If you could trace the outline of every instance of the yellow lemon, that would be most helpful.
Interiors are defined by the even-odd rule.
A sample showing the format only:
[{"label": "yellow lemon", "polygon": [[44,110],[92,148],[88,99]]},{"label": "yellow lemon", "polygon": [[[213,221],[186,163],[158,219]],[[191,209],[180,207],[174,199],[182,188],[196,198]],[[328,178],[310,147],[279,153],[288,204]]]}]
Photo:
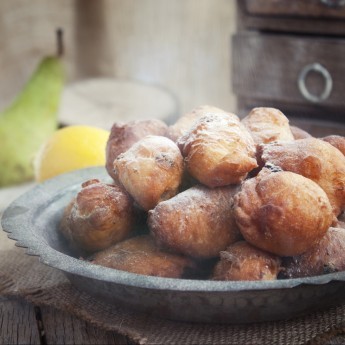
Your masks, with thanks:
[{"label": "yellow lemon", "polygon": [[40,182],[66,172],[92,166],[105,166],[105,151],[106,145],[110,132],[96,127],[78,125],[65,127],[56,131],[41,147],[35,158],[34,164],[36,181]]}]

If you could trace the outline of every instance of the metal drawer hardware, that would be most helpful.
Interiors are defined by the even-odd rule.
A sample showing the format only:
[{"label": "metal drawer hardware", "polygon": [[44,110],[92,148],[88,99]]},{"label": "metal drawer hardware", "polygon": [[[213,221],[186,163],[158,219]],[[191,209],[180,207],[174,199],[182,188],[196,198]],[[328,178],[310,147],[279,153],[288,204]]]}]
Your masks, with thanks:
[{"label": "metal drawer hardware", "polygon": [[345,5],[345,0],[320,0],[322,4],[323,4],[329,7],[340,7]]},{"label": "metal drawer hardware", "polygon": [[[305,99],[311,102],[316,103],[326,100],[329,96],[332,90],[333,85],[333,81],[331,76],[327,69],[318,63],[314,63],[308,65],[303,68],[299,75],[298,80],[298,84],[299,90]],[[315,95],[309,92],[309,90],[307,89],[305,81],[307,76],[311,72],[316,72],[320,74],[324,78],[325,84],[323,92],[319,95]]]}]

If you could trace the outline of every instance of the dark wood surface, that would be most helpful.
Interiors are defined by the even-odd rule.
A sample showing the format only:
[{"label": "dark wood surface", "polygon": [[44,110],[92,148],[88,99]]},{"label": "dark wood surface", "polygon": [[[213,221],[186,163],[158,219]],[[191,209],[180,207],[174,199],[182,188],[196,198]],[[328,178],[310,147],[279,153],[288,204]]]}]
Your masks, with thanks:
[{"label": "dark wood surface", "polygon": [[320,18],[345,18],[345,6],[331,7],[319,0],[301,0],[297,1],[285,0],[244,0],[246,10],[249,14],[258,15],[269,15],[282,16],[297,17]]},{"label": "dark wood surface", "polygon": [[[259,4],[255,4],[258,0],[252,0],[250,5],[255,6],[250,9],[252,13],[249,12],[246,6],[246,1],[242,0],[237,0],[237,24],[240,30],[249,29],[280,32],[299,33],[304,33],[324,35],[345,35],[345,21],[343,17],[344,8],[339,12],[325,8],[323,11],[319,10],[319,14],[325,13],[330,17],[312,15],[301,12],[297,16],[297,8],[300,12],[304,5],[304,12],[309,11],[308,6],[314,6],[311,4],[307,6],[300,3],[311,3],[317,1],[307,0],[300,1],[282,0],[274,0],[274,3],[285,3],[282,7],[271,8],[270,12],[283,12],[284,8],[292,6],[288,11],[295,11],[294,14],[272,13],[270,16],[268,13],[270,4],[266,5],[263,10],[258,9]],[[259,0],[260,4],[266,2],[266,0]],[[263,15],[262,11],[268,12]],[[314,9],[315,15],[317,13]]]},{"label": "dark wood surface", "polygon": [[0,298],[0,344],[35,344],[39,345],[62,344],[68,344],[72,345],[77,344],[83,345],[100,344],[127,344],[125,345],[135,344],[125,337],[114,332],[106,331],[92,325],[69,314],[47,307],[40,308],[24,301],[19,299],[8,299]]},{"label": "dark wood surface", "polygon": [[27,303],[19,301],[3,299],[0,299],[0,344],[41,344],[40,340],[40,336],[37,325],[34,307]]}]

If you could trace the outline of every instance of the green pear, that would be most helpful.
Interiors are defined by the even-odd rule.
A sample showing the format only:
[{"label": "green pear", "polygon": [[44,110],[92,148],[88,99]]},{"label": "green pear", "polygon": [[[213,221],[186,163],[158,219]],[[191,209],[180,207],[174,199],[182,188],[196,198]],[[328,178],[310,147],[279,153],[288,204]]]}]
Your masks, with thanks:
[{"label": "green pear", "polygon": [[0,187],[23,182],[33,179],[34,175],[33,164],[34,156],[40,147],[57,128],[58,122],[57,117],[64,79],[64,73],[62,63],[59,57],[47,57],[43,59],[21,92],[12,104],[0,114]]}]

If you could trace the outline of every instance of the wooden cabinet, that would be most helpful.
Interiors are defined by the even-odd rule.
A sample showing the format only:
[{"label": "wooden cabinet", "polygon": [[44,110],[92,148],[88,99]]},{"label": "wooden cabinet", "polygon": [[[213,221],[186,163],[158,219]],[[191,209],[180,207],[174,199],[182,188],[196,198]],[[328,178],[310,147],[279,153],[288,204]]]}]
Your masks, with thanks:
[{"label": "wooden cabinet", "polygon": [[233,91],[238,99],[238,106],[240,115],[245,115],[250,108],[257,106],[273,106],[279,108],[291,117],[336,121],[345,123],[345,0],[302,0],[298,1],[284,0],[238,0],[238,30],[232,39],[232,52],[233,56],[232,77]]}]

